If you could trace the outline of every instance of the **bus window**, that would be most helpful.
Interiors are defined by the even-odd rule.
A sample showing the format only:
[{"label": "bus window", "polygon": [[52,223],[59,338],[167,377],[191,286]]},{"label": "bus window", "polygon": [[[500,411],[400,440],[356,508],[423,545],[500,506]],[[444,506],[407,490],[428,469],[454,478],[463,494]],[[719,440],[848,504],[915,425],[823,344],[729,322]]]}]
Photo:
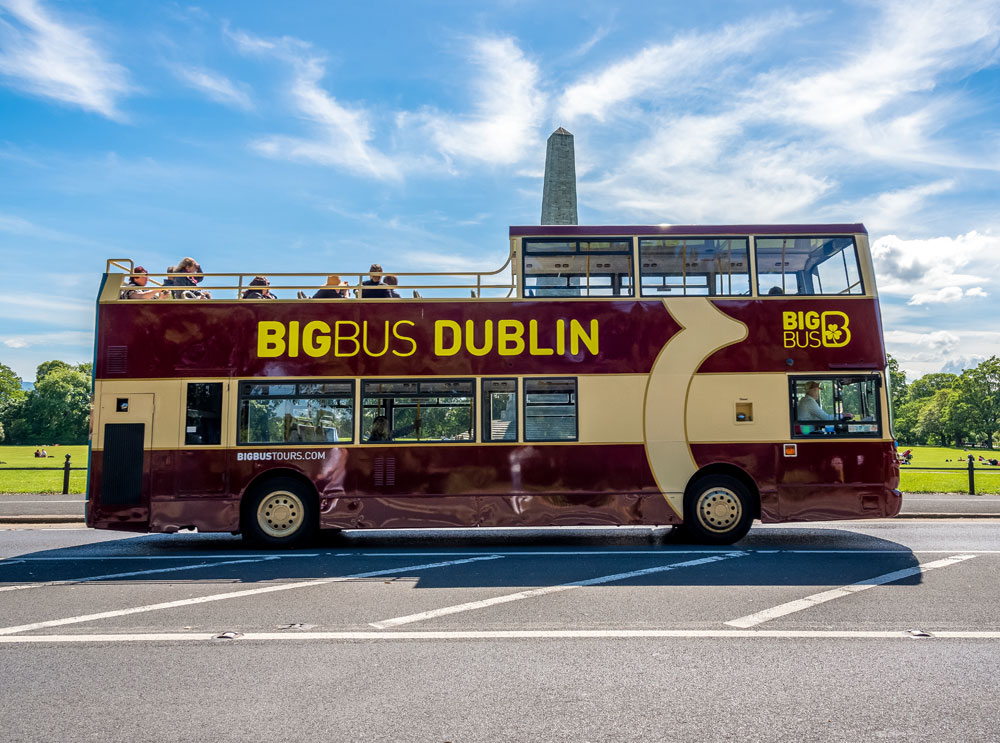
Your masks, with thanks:
[{"label": "bus window", "polygon": [[761,238],[755,240],[758,291],[760,295],[778,294],[785,295],[844,295],[864,293],[853,237],[799,237]]},{"label": "bus window", "polygon": [[364,381],[362,392],[362,442],[369,443],[392,441],[403,443],[475,442],[474,419],[474,383],[471,379],[431,381]]},{"label": "bus window", "polygon": [[594,297],[633,296],[632,243],[630,239],[572,240],[525,239],[523,243],[523,275],[525,296],[540,297]]},{"label": "bus window", "polygon": [[286,444],[335,442],[350,443],[353,439],[354,403],[354,382],[318,380],[300,383],[282,382],[276,383],[241,382],[240,387],[238,444]]},{"label": "bus window", "polygon": [[857,377],[815,377],[790,379],[790,386],[793,426],[792,437],[881,437],[881,419],[879,403],[879,388],[881,381],[879,375],[866,375]]},{"label": "bus window", "polygon": [[577,384],[576,379],[524,379],[524,401],[525,441],[575,441],[578,437],[577,414],[578,407],[576,390]]},{"label": "bus window", "polygon": [[482,382],[483,428],[483,442],[510,441],[517,441],[517,379],[487,379]]},{"label": "bus window", "polygon": [[217,445],[221,443],[222,399],[223,401],[222,383],[188,383],[187,388],[185,445]]},{"label": "bus window", "polygon": [[748,240],[744,238],[712,238],[646,239],[639,240],[640,288],[642,296],[719,296],[750,294]]}]

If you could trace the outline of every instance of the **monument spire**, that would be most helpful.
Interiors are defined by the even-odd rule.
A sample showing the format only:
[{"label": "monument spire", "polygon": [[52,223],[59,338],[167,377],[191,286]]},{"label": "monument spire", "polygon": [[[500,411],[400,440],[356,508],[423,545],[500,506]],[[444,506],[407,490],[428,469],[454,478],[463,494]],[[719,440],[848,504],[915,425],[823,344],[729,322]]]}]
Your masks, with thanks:
[{"label": "monument spire", "polygon": [[564,128],[560,127],[549,136],[547,143],[541,217],[541,225],[578,225],[576,182],[574,136]]}]

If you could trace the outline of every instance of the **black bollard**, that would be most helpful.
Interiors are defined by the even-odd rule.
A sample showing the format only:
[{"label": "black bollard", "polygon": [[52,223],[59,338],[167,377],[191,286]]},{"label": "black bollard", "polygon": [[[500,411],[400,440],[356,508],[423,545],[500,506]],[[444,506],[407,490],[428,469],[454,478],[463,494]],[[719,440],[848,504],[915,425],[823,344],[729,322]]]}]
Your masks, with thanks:
[{"label": "black bollard", "polygon": [[969,455],[968,460],[969,491],[969,495],[976,495],[975,489],[974,474],[974,460],[972,455]]},{"label": "black bollard", "polygon": [[70,469],[70,461],[71,455],[67,453],[65,456],[64,473],[62,494],[66,495],[69,491]]}]

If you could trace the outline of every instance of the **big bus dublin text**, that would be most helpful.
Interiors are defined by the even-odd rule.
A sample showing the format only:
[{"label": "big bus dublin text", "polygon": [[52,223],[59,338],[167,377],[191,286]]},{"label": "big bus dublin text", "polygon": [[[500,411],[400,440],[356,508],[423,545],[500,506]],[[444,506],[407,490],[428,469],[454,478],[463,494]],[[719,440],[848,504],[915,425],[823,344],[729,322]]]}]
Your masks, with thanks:
[{"label": "big bus dublin text", "polygon": [[197,291],[158,290],[165,275],[140,274],[128,259],[111,259],[99,293],[87,521],[90,527],[144,532],[233,532],[266,546],[300,546],[318,529],[355,529],[609,525],[676,525],[705,543],[731,543],[744,537],[755,518],[765,523],[891,517],[900,511],[899,472],[889,425],[881,319],[866,229],[860,224],[730,226],[512,226],[509,260],[492,273],[397,274],[394,286],[381,280],[385,274],[190,274],[203,280]]}]

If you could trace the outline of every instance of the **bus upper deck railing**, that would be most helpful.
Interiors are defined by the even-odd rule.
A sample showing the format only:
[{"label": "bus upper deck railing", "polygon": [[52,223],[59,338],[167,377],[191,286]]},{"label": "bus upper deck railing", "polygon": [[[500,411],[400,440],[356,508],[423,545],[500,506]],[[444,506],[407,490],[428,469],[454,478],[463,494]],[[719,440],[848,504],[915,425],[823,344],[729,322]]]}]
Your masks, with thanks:
[{"label": "bus upper deck railing", "polygon": [[[136,273],[134,262],[127,258],[107,259],[106,274],[122,276],[121,291],[145,288],[128,284],[131,278],[146,277],[151,289],[159,288],[170,295],[155,298],[167,299],[185,290],[201,293],[222,292],[227,296],[204,297],[212,299],[237,299],[245,301],[260,301],[245,295],[248,291],[268,289],[272,291],[295,292],[293,296],[280,296],[280,300],[302,298],[300,292],[308,296],[321,289],[339,289],[347,291],[343,298],[371,297],[372,290],[390,289],[412,293],[412,298],[420,299],[424,298],[420,291],[435,293],[448,292],[449,297],[461,296],[457,292],[469,291],[471,298],[511,297],[517,289],[512,272],[501,276],[512,265],[509,255],[505,264],[495,271],[483,272],[335,272],[313,273],[299,272],[245,273],[230,272],[180,273]],[[197,286],[183,286],[165,285],[165,280],[174,277],[187,277],[201,280]],[[379,277],[394,276],[400,283],[392,285],[381,283],[374,285],[363,283],[370,276]],[[264,285],[250,283],[259,276],[265,277],[269,283]],[[337,276],[343,283],[336,285],[326,283],[330,276]],[[356,278],[356,282],[345,281],[345,277]]]}]

